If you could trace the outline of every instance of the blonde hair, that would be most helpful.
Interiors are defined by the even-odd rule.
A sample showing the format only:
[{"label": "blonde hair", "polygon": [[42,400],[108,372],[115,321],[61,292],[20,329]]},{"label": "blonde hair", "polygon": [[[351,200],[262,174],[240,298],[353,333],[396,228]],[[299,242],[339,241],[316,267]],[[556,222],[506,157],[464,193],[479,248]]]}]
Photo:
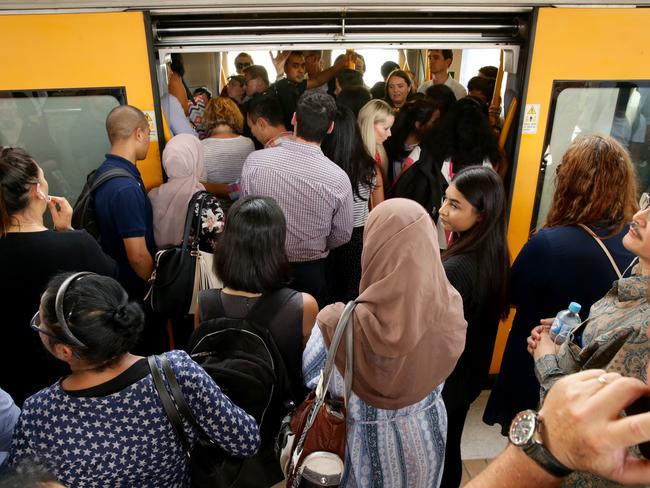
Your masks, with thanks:
[{"label": "blonde hair", "polygon": [[381,160],[381,164],[384,171],[387,169],[388,161],[388,157],[383,145],[376,142],[375,129],[375,124],[385,122],[389,116],[395,116],[395,110],[385,101],[378,99],[373,99],[364,105],[359,112],[358,120],[361,136],[367,151],[374,159],[376,154],[379,153]]},{"label": "blonde hair", "polygon": [[243,131],[243,125],[244,121],[242,113],[234,101],[226,97],[219,96],[211,99],[208,104],[204,112],[203,125],[208,136],[213,129],[219,125],[226,125],[239,134]]}]

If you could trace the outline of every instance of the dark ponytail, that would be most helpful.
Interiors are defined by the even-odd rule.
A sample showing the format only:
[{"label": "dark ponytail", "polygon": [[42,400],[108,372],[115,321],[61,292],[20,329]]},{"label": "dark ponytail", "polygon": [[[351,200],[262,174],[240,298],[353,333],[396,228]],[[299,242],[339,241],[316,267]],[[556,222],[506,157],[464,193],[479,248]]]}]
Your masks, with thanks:
[{"label": "dark ponytail", "polygon": [[29,204],[29,186],[39,182],[38,166],[29,154],[21,148],[15,147],[0,147],[0,237],[5,237],[12,222],[13,215],[25,209]]},{"label": "dark ponytail", "polygon": [[[72,281],[65,292],[63,303],[63,312],[72,335],[84,344],[86,348],[78,348],[72,346],[81,358],[94,365],[108,365],[130,351],[135,345],[144,327],[144,314],[139,304],[129,301],[127,294],[118,282],[111,278],[94,274],[89,274]],[[55,275],[50,281],[42,298],[42,320],[60,340],[61,343],[66,343],[65,337],[57,320],[55,301],[58,290],[70,273]]]}]

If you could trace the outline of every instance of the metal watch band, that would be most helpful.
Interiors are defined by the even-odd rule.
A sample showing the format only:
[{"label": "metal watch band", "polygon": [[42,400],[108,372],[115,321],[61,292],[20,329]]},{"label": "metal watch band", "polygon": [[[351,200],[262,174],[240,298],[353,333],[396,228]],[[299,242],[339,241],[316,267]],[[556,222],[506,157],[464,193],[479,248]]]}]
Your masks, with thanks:
[{"label": "metal watch band", "polygon": [[523,448],[524,452],[541,467],[550,474],[557,477],[563,477],[572,473],[573,471],[565,466],[552,455],[541,443],[534,442],[529,446]]}]

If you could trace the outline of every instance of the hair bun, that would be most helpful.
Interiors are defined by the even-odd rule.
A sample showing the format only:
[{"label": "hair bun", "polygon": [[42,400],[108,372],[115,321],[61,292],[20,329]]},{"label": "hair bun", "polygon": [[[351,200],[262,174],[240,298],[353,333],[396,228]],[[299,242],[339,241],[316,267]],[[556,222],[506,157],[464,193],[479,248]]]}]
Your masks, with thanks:
[{"label": "hair bun", "polygon": [[118,306],[112,313],[112,320],[116,329],[130,329],[137,325],[142,320],[142,311],[138,304],[134,302],[129,302]]}]

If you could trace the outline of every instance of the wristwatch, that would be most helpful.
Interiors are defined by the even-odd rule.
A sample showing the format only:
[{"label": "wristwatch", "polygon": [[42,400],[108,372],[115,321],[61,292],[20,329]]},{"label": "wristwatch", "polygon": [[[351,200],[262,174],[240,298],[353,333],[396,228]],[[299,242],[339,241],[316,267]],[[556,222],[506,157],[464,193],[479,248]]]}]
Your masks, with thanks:
[{"label": "wristwatch", "polygon": [[509,432],[509,439],[512,444],[521,449],[542,468],[553,476],[560,477],[565,477],[574,471],[565,466],[553,456],[543,444],[540,431],[541,425],[541,420],[536,411],[528,409],[518,413],[514,418],[511,424]]}]

